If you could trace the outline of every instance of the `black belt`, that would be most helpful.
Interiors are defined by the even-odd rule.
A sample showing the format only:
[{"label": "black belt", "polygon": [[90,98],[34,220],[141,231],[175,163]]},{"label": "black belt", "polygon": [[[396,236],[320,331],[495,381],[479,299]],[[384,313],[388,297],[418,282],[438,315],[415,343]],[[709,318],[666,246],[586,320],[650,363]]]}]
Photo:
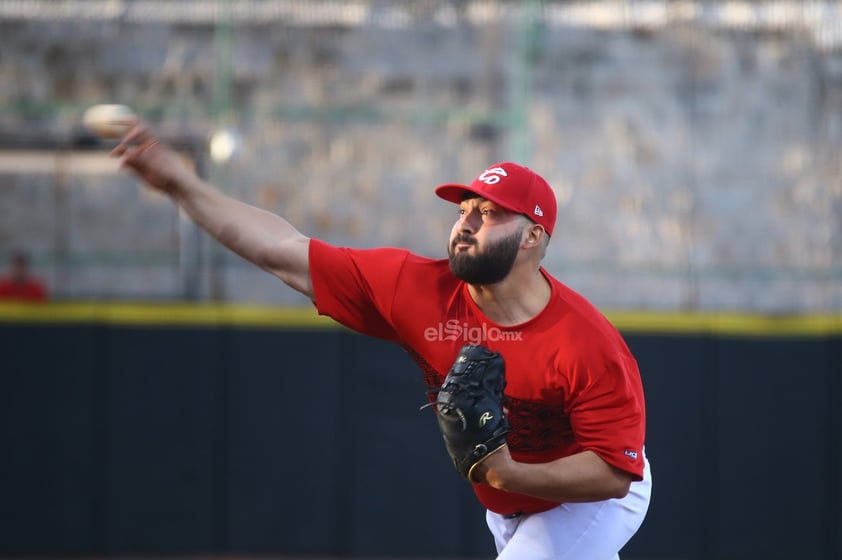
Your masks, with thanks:
[{"label": "black belt", "polygon": [[524,512],[520,511],[518,512],[517,512],[501,516],[505,519],[515,519],[524,515]]}]

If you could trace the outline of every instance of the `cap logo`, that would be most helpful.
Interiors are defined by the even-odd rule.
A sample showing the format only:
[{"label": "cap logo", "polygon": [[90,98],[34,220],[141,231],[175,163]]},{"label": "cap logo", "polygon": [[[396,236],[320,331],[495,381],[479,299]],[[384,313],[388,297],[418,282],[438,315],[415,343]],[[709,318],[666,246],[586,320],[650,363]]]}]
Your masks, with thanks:
[{"label": "cap logo", "polygon": [[536,205],[534,210],[534,214],[538,216],[544,216],[544,212],[542,210],[539,205]]},{"label": "cap logo", "polygon": [[483,172],[478,178],[479,181],[484,183],[488,185],[491,185],[499,183],[501,179],[501,176],[506,177],[507,175],[506,171],[501,167],[496,167],[494,168],[490,168]]}]

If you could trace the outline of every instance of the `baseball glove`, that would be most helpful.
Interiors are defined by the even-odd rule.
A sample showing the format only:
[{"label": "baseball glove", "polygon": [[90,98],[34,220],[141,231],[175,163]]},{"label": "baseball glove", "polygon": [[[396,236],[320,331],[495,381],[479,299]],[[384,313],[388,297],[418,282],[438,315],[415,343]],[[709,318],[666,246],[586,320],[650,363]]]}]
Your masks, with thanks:
[{"label": "baseball glove", "polygon": [[448,452],[457,470],[462,476],[471,481],[474,468],[490,455],[502,448],[510,428],[503,406],[503,393],[505,386],[505,364],[501,355],[482,346],[467,345],[462,348],[441,387],[435,388],[429,392],[436,395],[436,400],[423,407],[436,406],[438,423]]}]

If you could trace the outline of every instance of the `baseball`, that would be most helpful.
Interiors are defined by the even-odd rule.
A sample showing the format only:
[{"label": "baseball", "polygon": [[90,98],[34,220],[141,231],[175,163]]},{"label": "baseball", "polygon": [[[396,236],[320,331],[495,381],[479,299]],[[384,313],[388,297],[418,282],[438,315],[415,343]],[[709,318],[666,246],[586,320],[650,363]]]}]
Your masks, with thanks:
[{"label": "baseball", "polygon": [[91,107],[86,110],[83,116],[83,125],[92,133],[101,138],[114,139],[122,137],[137,121],[137,115],[128,106],[117,104],[99,104]]}]

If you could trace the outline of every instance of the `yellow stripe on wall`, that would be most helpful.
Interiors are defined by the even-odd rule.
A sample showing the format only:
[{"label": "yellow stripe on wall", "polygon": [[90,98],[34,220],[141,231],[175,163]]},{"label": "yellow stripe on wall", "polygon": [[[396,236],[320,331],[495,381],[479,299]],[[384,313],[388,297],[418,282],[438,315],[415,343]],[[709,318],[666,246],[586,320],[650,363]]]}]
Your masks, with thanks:
[{"label": "yellow stripe on wall", "polygon": [[341,328],[332,319],[318,315],[313,307],[293,308],[278,308],[265,306],[198,304],[176,303],[58,303],[38,304],[0,303],[0,323],[76,324],[106,324],[130,326],[227,326],[301,328]]},{"label": "yellow stripe on wall", "polygon": [[[41,324],[105,324],[129,326],[195,326],[199,327],[230,326],[299,329],[337,329],[343,328],[331,319],[321,316],[311,307],[279,307],[248,305],[223,305],[178,303],[78,302],[35,304],[9,303],[0,303],[0,323]],[[623,333],[682,334],[715,334],[745,336],[822,336],[842,334],[842,313],[793,315],[705,312],[605,311],[608,317]]]},{"label": "yellow stripe on wall", "polygon": [[834,314],[814,314],[794,315],[705,312],[694,313],[680,312],[634,312],[619,311],[605,313],[608,317],[621,331],[631,333],[685,334],[712,334],[771,337],[784,336],[821,336],[842,334],[842,313]]}]

